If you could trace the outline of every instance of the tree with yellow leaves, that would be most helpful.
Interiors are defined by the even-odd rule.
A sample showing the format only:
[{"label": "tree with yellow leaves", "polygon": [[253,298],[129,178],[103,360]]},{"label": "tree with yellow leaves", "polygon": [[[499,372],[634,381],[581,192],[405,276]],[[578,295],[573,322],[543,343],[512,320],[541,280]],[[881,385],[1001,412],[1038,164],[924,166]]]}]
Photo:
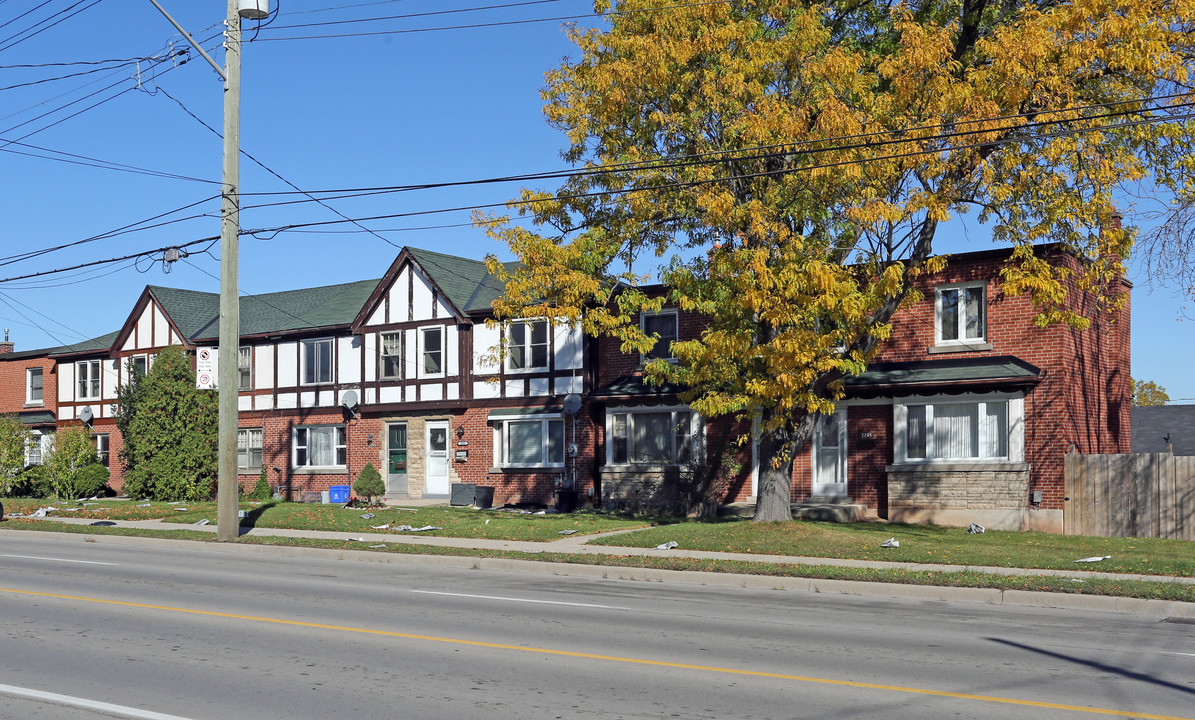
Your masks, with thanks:
[{"label": "tree with yellow leaves", "polygon": [[[506,281],[506,294],[494,307],[500,317],[544,316],[580,323],[586,332],[616,337],[625,351],[648,352],[655,340],[641,331],[636,313],[658,309],[663,301],[637,289],[647,280],[659,280],[683,309],[704,314],[709,324],[699,338],[673,345],[679,362],[652,361],[646,369],[651,380],[686,385],[685,399],[702,415],[754,418],[760,431],[761,468],[756,521],[788,520],[793,459],[807,444],[819,415],[832,412],[846,376],[861,373],[890,332],[889,319],[911,296],[914,277],[944,265],[933,249],[939,226],[956,214],[975,210],[998,242],[1012,244],[1014,263],[1003,279],[1005,292],[1030,293],[1041,309],[1040,322],[1085,322],[1065,310],[1066,283],[1097,292],[1122,271],[1134,239],[1130,231],[1098,232],[1119,187],[1148,178],[1178,199],[1194,196],[1191,128],[1186,122],[1195,38],[1195,0],[912,0],[905,2],[762,0],[596,0],[610,28],[572,31],[580,55],[547,74],[545,114],[570,140],[564,157],[578,167],[556,192],[525,190],[512,207],[535,221],[530,230],[497,216],[478,219],[523,262],[511,272],[491,258],[491,269]],[[1034,256],[1033,244],[1050,241],[1088,259],[1074,277]]]}]

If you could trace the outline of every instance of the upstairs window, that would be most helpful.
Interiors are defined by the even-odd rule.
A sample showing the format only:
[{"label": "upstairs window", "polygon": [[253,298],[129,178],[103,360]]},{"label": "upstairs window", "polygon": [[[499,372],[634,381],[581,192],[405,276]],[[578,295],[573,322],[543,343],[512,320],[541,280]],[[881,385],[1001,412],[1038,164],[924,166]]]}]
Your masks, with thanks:
[{"label": "upstairs window", "polygon": [[656,342],[652,349],[642,357],[644,362],[657,359],[675,359],[672,345],[678,338],[678,315],[674,312],[662,312],[660,313],[645,313],[641,315],[640,320],[641,329],[645,335],[656,337]]},{"label": "upstairs window", "polygon": [[252,389],[252,347],[246,346],[238,347],[237,368],[237,386],[239,390],[248,390]]},{"label": "upstairs window", "polygon": [[304,385],[324,384],[332,382],[333,372],[333,339],[328,337],[323,339],[302,341],[302,381]]},{"label": "upstairs window", "polygon": [[421,363],[420,368],[422,376],[440,376],[444,374],[443,351],[443,327],[434,327],[432,328],[425,328],[421,330]]},{"label": "upstairs window", "polygon": [[666,410],[655,408],[645,408],[632,410],[616,410],[607,414],[607,463],[615,465],[689,465],[698,461],[700,416],[686,409]]},{"label": "upstairs window", "polygon": [[130,358],[130,365],[134,377],[143,377],[148,373],[149,365],[149,355],[141,354],[143,355],[135,355]]},{"label": "upstairs window", "polygon": [[26,387],[26,404],[43,404],[43,396],[44,368],[27,368]]},{"label": "upstairs window", "polygon": [[981,343],[986,339],[985,284],[975,284],[944,286],[937,288],[935,295],[936,303],[936,326],[938,344],[954,344]]},{"label": "upstairs window", "polygon": [[380,374],[383,379],[400,379],[402,375],[402,333],[386,333],[381,335],[381,363]]},{"label": "upstairs window", "polygon": [[76,362],[77,400],[89,400],[100,399],[100,360],[91,360]]},{"label": "upstairs window", "polygon": [[548,323],[544,319],[534,321],[516,321],[509,324],[507,331],[507,354],[506,358],[507,370],[522,371],[548,368],[549,342]]}]

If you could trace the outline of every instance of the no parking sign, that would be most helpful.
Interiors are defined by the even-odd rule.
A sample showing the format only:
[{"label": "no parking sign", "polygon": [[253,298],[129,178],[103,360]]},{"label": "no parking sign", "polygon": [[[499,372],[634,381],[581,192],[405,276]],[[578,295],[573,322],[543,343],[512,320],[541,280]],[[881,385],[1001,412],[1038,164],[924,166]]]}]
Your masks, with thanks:
[{"label": "no parking sign", "polygon": [[218,367],[218,349],[214,347],[200,347],[197,352],[196,373],[196,389],[215,389]]}]

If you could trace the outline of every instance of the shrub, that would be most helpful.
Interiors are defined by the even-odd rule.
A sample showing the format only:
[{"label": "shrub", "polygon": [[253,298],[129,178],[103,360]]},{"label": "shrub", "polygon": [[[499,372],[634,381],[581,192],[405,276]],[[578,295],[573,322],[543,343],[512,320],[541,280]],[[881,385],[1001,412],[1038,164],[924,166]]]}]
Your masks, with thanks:
[{"label": "shrub", "polygon": [[47,496],[68,499],[95,495],[102,490],[108,479],[108,470],[99,462],[90,428],[83,426],[61,430],[56,435],[53,447],[45,459],[44,469],[47,480]]},{"label": "shrub", "polygon": [[9,495],[13,497],[32,497],[43,498],[48,496],[49,488],[47,476],[44,466],[40,465],[34,465],[26,468],[12,481],[9,490]]},{"label": "shrub", "polygon": [[375,499],[385,494],[385,484],[379,473],[372,463],[366,463],[353,486],[354,494],[372,504]]},{"label": "shrub", "polygon": [[60,486],[59,491],[64,498],[79,498],[96,496],[103,492],[108,482],[110,475],[109,469],[98,462],[84,466],[76,471],[73,477],[73,486]]},{"label": "shrub", "polygon": [[249,499],[262,501],[271,499],[273,495],[273,491],[268,482],[267,469],[263,467],[256,483],[249,495]]}]

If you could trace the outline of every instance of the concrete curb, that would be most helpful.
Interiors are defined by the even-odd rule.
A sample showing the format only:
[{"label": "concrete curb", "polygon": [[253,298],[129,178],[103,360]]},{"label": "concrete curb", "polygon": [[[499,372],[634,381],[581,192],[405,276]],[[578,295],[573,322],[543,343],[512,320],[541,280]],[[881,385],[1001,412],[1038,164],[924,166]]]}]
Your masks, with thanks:
[{"label": "concrete curb", "polygon": [[[1128,613],[1146,617],[1195,619],[1195,603],[1091,595],[984,588],[964,588],[828,579],[786,577],[549,562],[540,560],[371,552],[366,550],[311,548],[293,546],[214,543],[204,547],[229,553],[266,554],[317,557],[331,560],[431,566],[489,571],[518,572],[571,577],[682,585],[741,588],[931,601]],[[91,535],[90,540],[134,544],[174,544],[192,542],[188,540],[107,535]],[[620,551],[641,549],[611,547],[601,554],[620,555]],[[411,544],[470,547],[462,544],[417,542]],[[343,541],[345,533],[329,533],[318,534]],[[456,540],[451,538],[414,537],[405,540]],[[313,537],[315,533],[300,533],[273,536]],[[513,549],[514,542],[488,541],[509,546],[495,549]],[[7,530],[0,528],[0,534],[31,532],[24,530]],[[123,526],[145,527],[134,520]],[[555,550],[544,548],[537,552],[550,552]],[[191,529],[187,524],[176,527]]]}]

